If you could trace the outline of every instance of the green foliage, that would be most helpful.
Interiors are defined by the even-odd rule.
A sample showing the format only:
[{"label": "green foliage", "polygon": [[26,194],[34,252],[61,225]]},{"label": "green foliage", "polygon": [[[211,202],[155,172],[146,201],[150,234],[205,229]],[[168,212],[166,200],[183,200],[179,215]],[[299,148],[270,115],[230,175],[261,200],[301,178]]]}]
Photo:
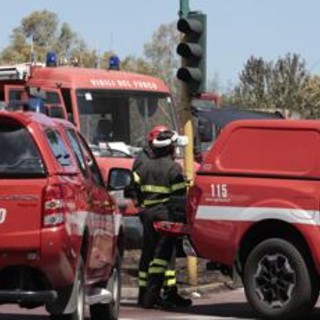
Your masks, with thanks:
[{"label": "green foliage", "polygon": [[60,27],[58,16],[54,13],[46,10],[34,12],[22,19],[21,24],[13,30],[10,36],[10,44],[0,54],[0,63],[7,64],[20,63],[30,61],[33,55],[36,61],[41,62],[45,62],[46,53],[50,50],[54,50],[62,60],[66,58],[70,59],[76,55],[78,55],[80,62],[84,66],[94,66],[93,62],[96,58],[95,52],[88,49],[85,43],[71,28],[67,23],[63,23]]},{"label": "green foliage", "polygon": [[299,106],[296,111],[300,113],[301,114],[303,118],[315,119],[319,119],[320,117],[320,77],[318,76],[314,76],[309,78],[303,89],[303,98]]},{"label": "green foliage", "polygon": [[304,113],[304,107],[310,99],[306,97],[306,87],[309,82],[310,76],[305,66],[305,61],[301,59],[299,55],[287,53],[285,57],[281,57],[275,62],[266,62],[262,58],[250,57],[245,66],[239,78],[239,84],[235,87],[233,91],[223,99],[229,103],[240,107],[254,109],[276,109],[285,112],[296,112]]},{"label": "green foliage", "polygon": [[21,29],[26,38],[33,38],[34,44],[41,47],[50,45],[54,41],[58,26],[59,22],[58,16],[55,13],[45,10],[41,11],[36,11],[32,13],[28,16],[22,19],[21,24]]},{"label": "green foliage", "polygon": [[179,34],[176,28],[176,22],[165,25],[161,25],[153,34],[151,41],[144,45],[144,52],[146,63],[152,68],[151,73],[152,75],[160,78],[170,87],[172,92],[176,92],[176,82],[174,73],[178,65],[178,58],[176,54],[176,46],[179,40]]}]

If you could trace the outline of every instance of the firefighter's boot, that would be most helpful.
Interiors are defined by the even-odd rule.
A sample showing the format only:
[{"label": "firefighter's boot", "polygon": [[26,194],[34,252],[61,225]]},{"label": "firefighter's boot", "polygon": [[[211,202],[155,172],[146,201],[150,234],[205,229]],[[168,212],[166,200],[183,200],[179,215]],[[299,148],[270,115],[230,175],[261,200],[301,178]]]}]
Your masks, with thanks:
[{"label": "firefighter's boot", "polygon": [[139,287],[138,298],[138,299],[137,303],[138,307],[143,307],[145,294],[146,292],[146,287]]},{"label": "firefighter's boot", "polygon": [[161,290],[161,286],[151,286],[153,287],[148,287],[145,292],[143,301],[142,308],[148,309],[157,308],[161,308],[162,304],[162,300],[160,294]]},{"label": "firefighter's boot", "polygon": [[165,287],[162,298],[162,303],[163,307],[171,308],[174,307],[188,307],[192,305],[192,300],[187,298],[182,297],[178,292],[177,287],[175,286]]}]

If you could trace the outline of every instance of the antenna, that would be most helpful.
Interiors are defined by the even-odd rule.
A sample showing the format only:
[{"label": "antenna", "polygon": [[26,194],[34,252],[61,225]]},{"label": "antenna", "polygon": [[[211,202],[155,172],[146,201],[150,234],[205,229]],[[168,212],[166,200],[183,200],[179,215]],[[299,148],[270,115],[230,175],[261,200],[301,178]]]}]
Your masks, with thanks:
[{"label": "antenna", "polygon": [[98,40],[96,40],[96,65],[95,67],[99,69],[101,64],[101,60],[99,51],[99,47]]}]

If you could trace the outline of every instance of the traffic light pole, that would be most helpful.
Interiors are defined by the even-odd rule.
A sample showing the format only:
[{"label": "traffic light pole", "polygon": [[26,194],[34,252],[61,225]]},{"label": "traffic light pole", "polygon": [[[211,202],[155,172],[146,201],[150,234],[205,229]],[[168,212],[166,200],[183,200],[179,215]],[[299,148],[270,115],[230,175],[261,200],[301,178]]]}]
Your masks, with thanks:
[{"label": "traffic light pole", "polygon": [[[183,117],[184,133],[189,139],[189,143],[186,147],[185,151],[184,162],[185,173],[191,186],[193,184],[194,176],[194,165],[193,142],[193,128],[191,110],[191,96],[189,92],[187,83],[181,81],[181,108],[183,111]],[[187,256],[188,272],[188,279],[190,285],[195,286],[198,284],[197,263],[197,258],[195,257]],[[190,10],[189,7],[189,0],[180,0],[180,10],[179,12],[180,18],[186,18]],[[186,64],[186,61],[183,57],[181,60],[181,65],[183,68]],[[184,41],[184,34],[181,40]]]}]

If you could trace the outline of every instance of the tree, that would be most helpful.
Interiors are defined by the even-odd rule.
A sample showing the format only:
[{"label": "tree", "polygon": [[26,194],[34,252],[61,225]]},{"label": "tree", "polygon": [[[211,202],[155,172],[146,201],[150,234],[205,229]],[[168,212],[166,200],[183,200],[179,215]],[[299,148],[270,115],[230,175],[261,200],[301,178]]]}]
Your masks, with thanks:
[{"label": "tree", "polygon": [[288,110],[294,111],[301,110],[302,105],[305,100],[304,91],[309,80],[309,74],[306,69],[305,65],[305,61],[301,59],[299,55],[289,53],[283,58],[280,57],[276,62],[267,62],[260,58],[250,57],[245,66],[240,76],[240,83],[236,86],[228,100],[244,108],[261,109],[277,109],[284,112]]},{"label": "tree", "polygon": [[304,95],[305,89],[310,77],[305,66],[305,62],[300,59],[299,55],[295,54],[288,54],[283,58],[281,58],[277,61],[272,69],[269,85],[269,92],[271,99],[271,103],[270,107],[284,111],[287,110],[301,110],[301,106],[304,99]]},{"label": "tree", "polygon": [[78,38],[76,34],[72,30],[68,23],[63,23],[60,30],[60,34],[58,36],[56,40],[55,46],[57,50],[60,54],[63,54],[65,58],[69,58],[70,52],[72,48],[76,45],[77,38]]},{"label": "tree", "polygon": [[59,22],[58,16],[54,13],[47,10],[41,11],[36,11],[32,13],[28,16],[22,19],[21,24],[21,29],[26,38],[32,38],[35,45],[42,47],[46,46],[50,46],[54,42]]},{"label": "tree", "polygon": [[20,63],[30,61],[32,57],[37,61],[44,62],[47,51],[54,51],[62,58],[70,58],[76,54],[80,54],[81,58],[80,59],[84,66],[91,66],[94,59],[95,61],[95,52],[89,50],[84,42],[71,28],[67,23],[63,23],[60,28],[58,16],[54,13],[46,10],[41,11],[36,11],[21,20],[21,25],[15,28],[10,36],[10,44],[0,53],[0,62],[4,64],[7,63]]},{"label": "tree", "polygon": [[176,92],[177,82],[175,75],[175,71],[178,66],[178,58],[176,54],[176,47],[178,43],[179,39],[179,33],[176,28],[176,23],[172,23],[165,25],[161,25],[153,34],[151,41],[144,45],[144,56],[146,57],[146,61],[152,68],[152,75],[161,78],[170,87],[172,92]]},{"label": "tree", "polygon": [[127,71],[139,73],[147,75],[153,76],[154,69],[153,66],[144,59],[139,57],[132,56],[128,56],[122,61],[121,66],[122,69]]},{"label": "tree", "polygon": [[240,75],[240,84],[235,88],[233,100],[240,106],[245,106],[249,108],[267,108],[269,104],[269,100],[268,85],[270,76],[271,68],[271,64],[264,61],[262,57],[258,58],[251,56],[248,60],[243,70]]},{"label": "tree", "polygon": [[303,93],[303,98],[301,102],[301,103],[296,111],[304,118],[315,119],[319,119],[320,117],[320,77],[318,76],[312,76],[314,77],[310,77],[305,85]]}]

